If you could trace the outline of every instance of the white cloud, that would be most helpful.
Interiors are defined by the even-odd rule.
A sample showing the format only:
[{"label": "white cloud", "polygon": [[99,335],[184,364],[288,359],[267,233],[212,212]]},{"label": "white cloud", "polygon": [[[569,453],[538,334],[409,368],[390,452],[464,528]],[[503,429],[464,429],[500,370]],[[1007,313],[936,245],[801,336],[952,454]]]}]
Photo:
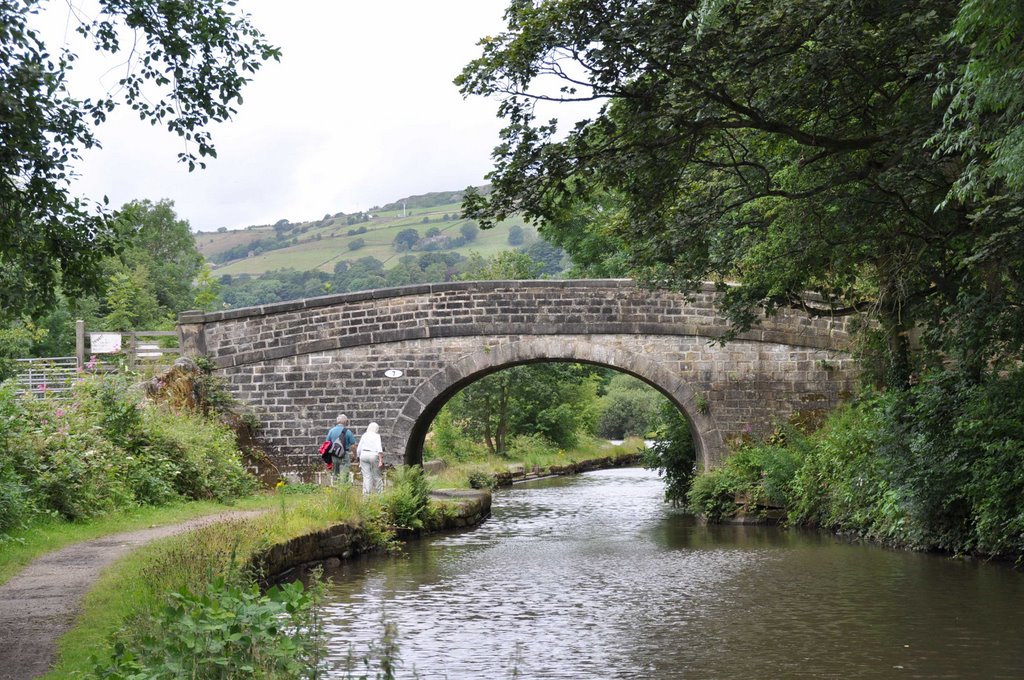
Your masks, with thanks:
[{"label": "white cloud", "polygon": [[[451,81],[478,52],[477,40],[502,30],[506,0],[341,0],[242,0],[240,6],[283,52],[281,64],[267,64],[243,92],[244,102],[234,120],[212,129],[218,154],[205,171],[190,173],[175,159],[185,144],[172,134],[139,121],[129,110],[120,109],[98,130],[104,149],[88,152],[80,166],[76,192],[94,199],[107,194],[115,206],[135,198],[174,199],[178,213],[198,231],[273,222],[280,218],[316,219],[329,212],[353,212],[411,194],[460,188],[483,181],[501,124],[495,116],[496,102],[477,98],[464,101]],[[95,96],[117,81],[120,71],[94,62],[89,50],[79,49],[82,58],[74,84],[78,96]],[[55,2],[48,13],[49,35],[66,36],[67,3]]]}]

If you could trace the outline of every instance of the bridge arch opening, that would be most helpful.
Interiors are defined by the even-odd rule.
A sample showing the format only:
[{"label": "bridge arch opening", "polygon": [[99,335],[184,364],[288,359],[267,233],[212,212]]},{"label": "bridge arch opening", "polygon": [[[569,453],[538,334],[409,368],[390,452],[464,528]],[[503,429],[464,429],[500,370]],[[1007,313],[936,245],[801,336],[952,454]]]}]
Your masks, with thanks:
[{"label": "bridge arch opening", "polygon": [[721,435],[711,415],[700,410],[698,396],[683,377],[639,354],[609,348],[589,341],[573,340],[553,340],[549,338],[529,338],[496,347],[485,347],[452,363],[423,382],[406,402],[397,423],[396,434],[406,445],[403,458],[406,464],[422,463],[426,437],[432,423],[444,405],[463,389],[484,377],[511,367],[540,363],[565,362],[605,367],[635,377],[665,396],[678,410],[688,422],[693,440],[698,466],[709,467],[708,452],[721,449]]}]

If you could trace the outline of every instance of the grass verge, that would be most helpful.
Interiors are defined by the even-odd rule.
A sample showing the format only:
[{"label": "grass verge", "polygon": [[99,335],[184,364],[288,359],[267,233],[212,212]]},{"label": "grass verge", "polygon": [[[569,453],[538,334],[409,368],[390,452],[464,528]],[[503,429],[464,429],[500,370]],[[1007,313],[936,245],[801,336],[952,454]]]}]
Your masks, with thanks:
[{"label": "grass verge", "polygon": [[133,552],[107,569],[87,596],[74,628],[60,640],[56,666],[43,678],[53,680],[74,677],[93,668],[92,656],[107,648],[106,641],[122,627],[151,625],[147,616],[166,604],[168,593],[187,589],[200,594],[214,578],[229,577],[245,569],[254,555],[265,548],[343,521],[374,523],[373,505],[361,503],[359,494],[349,486],[336,489],[327,488],[300,496],[280,492],[262,500],[270,502],[257,507],[274,507],[273,511],[257,516],[233,520],[204,527],[191,532],[155,541]]},{"label": "grass verge", "polygon": [[146,507],[124,512],[119,512],[84,522],[69,522],[58,520],[47,520],[34,522],[24,528],[10,532],[10,540],[6,541],[0,554],[0,585],[6,582],[33,560],[43,554],[77,543],[118,533],[179,523],[201,516],[232,510],[246,510],[273,507],[277,501],[273,495],[258,494],[226,503],[207,501],[197,501],[158,507]]}]

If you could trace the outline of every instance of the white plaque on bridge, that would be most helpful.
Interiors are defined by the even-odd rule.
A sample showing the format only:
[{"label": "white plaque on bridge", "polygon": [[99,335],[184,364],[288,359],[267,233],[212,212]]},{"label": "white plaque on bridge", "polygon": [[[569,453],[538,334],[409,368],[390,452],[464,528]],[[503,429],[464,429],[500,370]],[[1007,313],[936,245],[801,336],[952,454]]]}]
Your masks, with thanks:
[{"label": "white plaque on bridge", "polygon": [[121,351],[122,345],[122,337],[120,333],[90,333],[90,347],[91,353],[98,354],[115,353]]},{"label": "white plaque on bridge", "polygon": [[389,378],[397,378],[403,376],[403,371],[396,369],[389,369],[384,372],[385,376]]}]

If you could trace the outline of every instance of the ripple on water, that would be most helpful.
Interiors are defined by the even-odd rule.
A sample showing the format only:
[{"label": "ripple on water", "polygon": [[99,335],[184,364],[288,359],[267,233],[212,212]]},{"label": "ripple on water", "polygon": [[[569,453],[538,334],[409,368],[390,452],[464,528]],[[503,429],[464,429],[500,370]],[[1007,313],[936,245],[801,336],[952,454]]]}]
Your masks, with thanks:
[{"label": "ripple on water", "polygon": [[341,664],[352,641],[358,654],[379,637],[382,617],[397,624],[407,678],[414,666],[422,678],[489,678],[502,677],[547,678],[864,677],[1021,677],[1024,672],[1024,576],[1011,570],[850,544],[824,536],[759,527],[702,527],[662,504],[663,485],[656,475],[639,469],[623,469],[536,482],[494,494],[493,516],[477,529],[416,543],[402,559],[357,561],[336,571],[328,617],[332,663]]}]

